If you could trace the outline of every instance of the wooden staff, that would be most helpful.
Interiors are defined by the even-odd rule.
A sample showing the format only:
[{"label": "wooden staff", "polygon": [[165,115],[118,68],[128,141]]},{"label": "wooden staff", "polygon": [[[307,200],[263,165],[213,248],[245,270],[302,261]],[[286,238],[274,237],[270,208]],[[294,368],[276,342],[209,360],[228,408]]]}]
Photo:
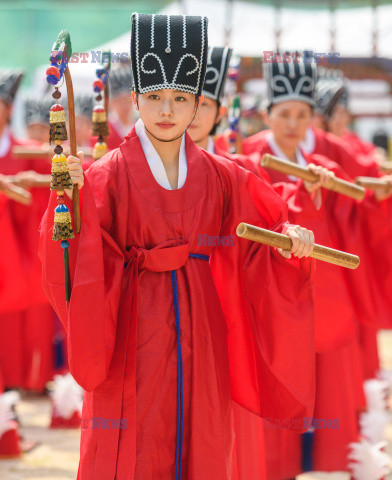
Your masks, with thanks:
[{"label": "wooden staff", "polygon": [[[68,106],[69,129],[70,133],[69,137],[70,143],[70,154],[75,157],[77,157],[76,135],[75,120],[74,97],[74,93],[73,88],[72,79],[70,74],[68,64],[64,72],[64,75],[66,83]],[[74,183],[73,190],[74,223],[76,233],[80,234],[81,226],[80,202],[79,199],[79,186]]]},{"label": "wooden staff", "polygon": [[[48,157],[46,158],[51,159],[53,155],[53,151],[46,148],[40,147],[32,147],[14,146],[12,149],[12,153],[13,157],[20,159],[37,158]],[[92,148],[88,147],[78,149],[83,152],[85,157],[92,157]],[[68,149],[64,149],[64,153],[66,156],[70,155],[70,151]]]},{"label": "wooden staff", "polygon": [[[261,161],[261,165],[266,168],[270,168],[274,170],[278,171],[287,175],[293,175],[307,182],[315,183],[320,180],[320,176],[310,171],[306,168],[289,161],[278,158],[269,154],[264,154]],[[331,179],[331,186],[326,188],[330,190],[344,195],[357,200],[363,200],[365,193],[365,189],[362,187],[338,178]]]},{"label": "wooden staff", "polygon": [[390,161],[381,161],[380,163],[380,167],[381,171],[382,171],[386,173],[392,173],[392,162]]},{"label": "wooden staff", "polygon": [[[64,72],[65,84],[67,87],[68,111],[69,133],[69,140],[70,152],[73,157],[77,157],[78,155],[76,144],[75,112],[75,104],[71,74],[69,72],[68,64]],[[80,234],[80,213],[79,190],[79,185],[74,184],[72,195],[73,206],[74,208],[74,212],[75,232]]]},{"label": "wooden staff", "polygon": [[385,194],[392,193],[392,184],[386,181],[381,178],[360,176],[355,179],[355,183],[365,188],[373,191],[377,191]]},{"label": "wooden staff", "polygon": [[26,190],[22,188],[8,183],[4,181],[0,180],[0,189],[6,196],[15,201],[24,205],[30,205],[32,200],[31,193]]},{"label": "wooden staff", "polygon": [[[292,247],[292,240],[288,236],[257,227],[246,223],[240,223],[237,227],[236,232],[239,237],[281,249],[290,251]],[[337,250],[315,244],[314,249],[310,256],[310,257],[350,269],[355,269],[359,266],[360,260],[358,256]]]},{"label": "wooden staff", "polygon": [[[34,188],[39,188],[44,187],[48,188],[50,187],[51,179],[51,175],[37,174],[36,173],[36,178],[33,180],[29,180],[29,187]],[[7,181],[13,184],[21,187],[24,188],[25,179],[9,175],[11,176],[6,176]]]}]

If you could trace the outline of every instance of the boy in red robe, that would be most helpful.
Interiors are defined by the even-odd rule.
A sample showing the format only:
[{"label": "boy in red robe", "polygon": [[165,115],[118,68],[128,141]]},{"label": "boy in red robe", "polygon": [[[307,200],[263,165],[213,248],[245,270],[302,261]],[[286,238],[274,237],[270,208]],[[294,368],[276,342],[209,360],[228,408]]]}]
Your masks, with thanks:
[{"label": "boy in red robe", "polygon": [[[26,206],[10,200],[7,204],[8,214],[12,223],[13,235],[7,239],[9,251],[18,251],[19,259],[14,262],[22,265],[22,272],[15,268],[15,272],[10,273],[6,280],[17,291],[20,284],[27,284],[23,301],[17,300],[0,313],[0,359],[3,370],[4,383],[6,387],[20,387],[42,391],[45,387],[46,382],[52,379],[54,370],[53,359],[54,313],[42,289],[41,264],[38,257],[38,227],[48,199],[47,189],[32,189],[33,204]],[[50,174],[50,162],[45,158],[34,159],[13,157],[12,149],[16,146],[36,146],[37,142],[16,140],[9,127],[13,102],[23,76],[22,71],[2,70],[0,74],[0,173],[4,175],[15,175],[24,182],[23,186],[27,187],[37,172],[43,174]],[[16,276],[16,271],[23,275]]]},{"label": "boy in red robe", "polygon": [[[331,133],[335,138],[339,138],[355,158],[355,162],[343,162],[346,166],[347,172],[354,178],[358,176],[372,176],[377,177],[381,176],[374,148],[372,152],[367,146],[361,146],[360,140],[353,135],[346,135],[347,117],[348,91],[341,72],[337,70],[328,70],[317,83],[316,114],[317,121],[324,130]],[[377,341],[377,328],[381,323],[381,316],[374,312],[373,318],[366,323],[362,321],[359,325],[359,332],[365,378],[369,379],[375,377],[379,369],[379,361]],[[386,284],[388,279],[381,279],[382,283]],[[389,317],[388,309],[384,309]]]},{"label": "boy in red robe", "polygon": [[[83,174],[80,160],[72,156],[68,160],[72,181],[82,187],[82,231],[70,244],[72,294],[68,306],[65,300],[62,255],[51,237],[55,193],[42,223],[41,235],[45,290],[67,328],[70,371],[85,391],[79,479],[168,479],[232,479],[232,399],[257,414],[291,422],[301,430],[304,416],[311,415],[313,407],[313,330],[309,262],[296,258],[289,262],[274,250],[233,237],[239,220],[282,231],[286,205],[270,187],[242,168],[198,149],[185,132],[199,107],[207,57],[207,19],[200,17],[132,14],[131,53],[134,83],[133,100],[141,118],[119,149],[110,152]],[[307,256],[313,248],[312,233],[299,227],[289,227],[287,233],[293,240],[293,255],[299,257]],[[301,334],[293,345],[291,340],[298,330]]]}]

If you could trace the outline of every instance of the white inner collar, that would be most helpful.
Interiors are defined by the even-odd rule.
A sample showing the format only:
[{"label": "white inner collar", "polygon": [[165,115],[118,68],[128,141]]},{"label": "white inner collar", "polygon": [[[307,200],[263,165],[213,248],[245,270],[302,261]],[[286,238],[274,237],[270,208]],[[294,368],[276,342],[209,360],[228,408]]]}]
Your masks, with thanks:
[{"label": "white inner collar", "polygon": [[[277,143],[272,132],[271,131],[267,133],[267,140],[270,147],[274,155],[280,158],[284,159],[288,161],[291,161],[283,152]],[[307,163],[300,150],[301,149],[297,149],[296,152],[296,156],[297,164],[304,167],[307,167]],[[292,175],[288,175],[288,178],[293,181],[297,181],[297,177],[296,177]]]},{"label": "white inner collar", "polygon": [[[155,179],[159,185],[168,190],[172,190],[162,161],[146,133],[144,125],[140,118],[135,125],[135,130],[141,144],[145,156],[152,173]],[[179,155],[179,165],[178,184],[178,188],[181,188],[185,183],[187,175],[187,163],[185,143],[185,132],[182,137]]]},{"label": "white inner collar", "polygon": [[311,154],[314,152],[315,148],[315,142],[316,144],[315,135],[313,130],[310,126],[306,132],[305,137],[305,138],[301,144],[301,149],[306,153]]},{"label": "white inner collar", "polygon": [[213,138],[210,135],[208,138],[207,148],[206,146],[206,151],[213,154],[215,153],[215,147]]},{"label": "white inner collar", "polygon": [[0,157],[3,157],[7,155],[11,147],[11,133],[9,127],[5,127],[3,133],[0,138]]}]

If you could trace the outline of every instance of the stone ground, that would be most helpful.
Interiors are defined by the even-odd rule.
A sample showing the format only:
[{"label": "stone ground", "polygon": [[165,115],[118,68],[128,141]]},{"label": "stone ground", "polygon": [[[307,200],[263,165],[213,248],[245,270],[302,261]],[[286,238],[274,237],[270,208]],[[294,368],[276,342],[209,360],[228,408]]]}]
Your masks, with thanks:
[{"label": "stone ground", "polygon": [[[39,442],[29,453],[25,453],[21,459],[9,460],[0,460],[0,480],[67,480],[76,478],[79,455],[79,430],[51,430],[47,428],[49,423],[50,415],[50,404],[47,397],[25,394],[16,408],[22,424],[21,431],[26,441],[33,440]],[[392,369],[392,331],[385,331],[380,333],[379,342],[383,368]],[[392,456],[392,423],[387,432],[390,441],[389,452]],[[388,480],[392,480],[392,475],[388,475]]]}]

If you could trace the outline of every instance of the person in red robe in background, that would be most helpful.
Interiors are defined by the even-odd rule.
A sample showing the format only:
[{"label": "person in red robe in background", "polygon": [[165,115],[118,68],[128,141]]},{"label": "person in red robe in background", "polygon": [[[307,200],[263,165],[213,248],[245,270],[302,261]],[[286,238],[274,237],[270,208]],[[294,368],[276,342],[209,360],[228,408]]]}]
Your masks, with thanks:
[{"label": "person in red robe in background", "polygon": [[36,96],[30,96],[25,99],[24,105],[26,134],[28,139],[38,142],[38,144],[43,145],[48,144],[49,138],[49,110],[53,103],[53,99],[49,97],[42,99],[37,99]]},{"label": "person in red robe in background", "polygon": [[[67,329],[71,373],[86,390],[83,412],[87,427],[82,430],[79,480],[115,477],[119,479],[202,479],[232,478],[232,399],[255,413],[291,423],[302,430],[302,419],[313,411],[313,328],[310,260],[294,258],[289,254],[233,237],[239,220],[284,232],[285,202],[264,182],[238,166],[196,147],[186,132],[199,105],[207,57],[207,19],[199,17],[132,14],[131,51],[135,83],[133,100],[142,117],[121,146],[93,164],[84,175],[79,158],[68,157],[71,179],[82,188],[82,233],[70,242],[72,292],[69,304],[65,301],[62,251],[51,239],[55,191],[41,226],[41,245],[46,291]],[[293,254],[299,257],[307,256],[313,247],[312,233],[299,227],[289,227],[286,233],[293,239]],[[91,417],[127,423],[124,429],[90,427]],[[293,335],[300,330],[301,336],[292,344]],[[172,83],[162,85],[162,76]]]},{"label": "person in red robe in background", "polygon": [[[222,103],[232,49],[225,47],[209,47],[208,60],[203,91],[204,98],[189,128],[189,135],[196,145],[210,153],[222,156],[231,160],[238,159],[238,155],[232,155],[216,146],[214,142],[214,136],[222,118],[226,113],[227,109]],[[264,443],[263,422],[260,417],[242,407],[237,402],[233,401],[233,409],[234,429],[236,437],[235,468],[239,480],[266,480],[266,469],[264,451]],[[252,161],[241,155],[239,159],[250,167]]]},{"label": "person in red robe in background", "polygon": [[[11,214],[10,202],[13,202],[6,195],[0,192],[0,249],[3,253],[0,257],[0,315],[7,319],[7,314],[15,310],[15,305],[26,305],[26,299],[28,290],[20,255],[18,242]],[[0,355],[0,393],[4,392],[3,364],[4,354]],[[6,177],[0,174],[0,184],[7,183]],[[7,331],[3,333],[9,334]]]},{"label": "person in red robe in background", "polygon": [[132,87],[132,76],[130,64],[122,64],[117,68],[113,68],[110,73],[109,80],[109,87],[110,91],[109,102],[109,125],[110,133],[107,140],[108,151],[118,148],[123,141],[125,137],[130,131],[135,121],[135,111],[133,107],[130,95]]},{"label": "person in red robe in background", "polygon": [[[343,73],[339,70],[335,69],[327,69],[319,67],[319,77],[316,88],[317,100],[316,98],[315,113],[313,119],[313,126],[317,128],[320,136],[320,131],[326,133],[326,137],[345,147],[350,154],[350,157],[340,152],[339,155],[339,163],[346,172],[353,178],[357,176],[380,176],[379,164],[375,155],[375,148],[371,149],[366,145],[361,146],[359,138],[355,137],[354,133],[346,136],[346,128],[348,124],[342,128],[342,117],[346,118],[345,114],[348,102],[348,87],[343,77]],[[302,147],[311,154],[311,132]],[[314,153],[326,154],[321,151],[321,146],[317,144],[317,137],[314,147]],[[334,118],[333,122],[336,132],[330,130],[330,123],[332,118]],[[347,140],[349,138],[356,138],[355,142]]]},{"label": "person in red robe in background", "polygon": [[77,128],[76,129],[76,142],[77,146],[81,148],[91,146],[92,126],[92,115],[94,104],[94,100],[93,95],[87,94],[76,96],[75,101],[75,120]]},{"label": "person in red robe in background", "polygon": [[[46,383],[53,379],[54,374],[63,374],[68,371],[65,332],[61,322],[48,301],[45,294],[42,305],[26,316],[26,344],[25,348],[28,371],[24,388],[41,391],[44,389]],[[32,194],[35,214],[35,220],[31,228],[34,241],[33,251],[34,256],[37,260],[36,278],[34,282],[40,287],[42,285],[42,266],[38,256],[38,229],[43,214],[46,210],[49,198],[49,188],[40,187],[34,188],[34,180],[41,176],[46,176],[50,174],[50,159],[42,158],[34,161],[32,165],[33,170],[26,172],[19,172],[16,176],[26,188],[30,188]],[[31,96],[25,103],[25,120],[27,139],[38,142],[36,146],[53,151],[48,143],[49,137],[49,112],[54,100],[50,97],[45,97],[41,100]],[[80,119],[78,119],[78,129],[79,135],[81,130],[79,127]],[[37,363],[37,358],[41,359],[41,363]],[[76,106],[75,112],[79,111]],[[42,363],[47,367],[43,368]]]},{"label": "person in red robe in background", "polygon": [[[325,72],[317,84],[317,97],[314,121],[327,132],[332,132],[328,135],[338,137],[355,158],[355,162],[350,162],[349,167],[347,162],[343,162],[349,174],[352,178],[359,176],[372,176],[377,177],[381,176],[375,148],[371,149],[368,145],[362,144],[357,136],[347,133],[348,119],[347,111],[348,99],[348,89],[341,72],[337,70],[330,70]],[[375,318],[373,324],[360,322],[358,328],[365,379],[374,378],[380,369],[377,340],[377,334],[378,326]]]},{"label": "person in red robe in background", "polygon": [[[23,331],[23,319],[22,312],[28,304],[27,292],[25,290],[22,303],[20,297],[14,298],[14,302],[8,304],[0,313],[0,362],[5,387],[19,386],[24,384],[24,375],[22,341]],[[28,170],[29,165],[27,160],[12,159],[11,150],[14,145],[21,144],[12,135],[9,125],[11,117],[12,104],[19,86],[25,73],[20,70],[0,70],[0,174],[14,174],[22,170]],[[17,266],[22,260],[20,253],[20,240],[16,235],[15,222],[26,213],[26,208],[10,200],[3,204],[3,210],[8,218],[8,229],[3,237],[8,245],[6,249],[14,252],[13,258],[9,257]],[[25,275],[18,279],[22,270],[16,269],[17,277],[8,277],[17,284],[19,280],[22,284],[25,280]],[[8,269],[8,274],[12,273],[12,269]]]},{"label": "person in red robe in background", "polygon": [[[356,419],[358,408],[364,408],[364,398],[362,388],[363,375],[357,365],[359,356],[354,320],[354,310],[342,277],[333,279],[327,268],[316,273],[316,296],[315,300],[317,363],[317,389],[315,417],[316,421],[340,418],[340,428],[333,431],[333,426],[328,429],[316,430],[313,458],[313,469],[327,470],[346,469],[346,449],[349,442],[356,440],[358,430]],[[250,145],[258,152],[259,157],[253,168],[262,171],[259,160],[265,152],[283,158],[289,159],[305,166],[310,162],[334,171],[338,175],[344,177],[345,173],[334,163],[318,155],[310,156],[303,153],[298,147],[312,119],[310,101],[306,93],[299,97],[295,91],[295,83],[301,78],[305,78],[305,85],[312,86],[313,96],[315,80],[311,75],[298,72],[298,66],[294,64],[289,65],[267,64],[267,73],[269,110],[265,117],[266,123],[271,125],[272,130],[244,141],[244,152],[250,152]],[[282,185],[276,185],[280,194],[289,202],[289,215],[292,221],[302,221],[327,243],[337,246],[332,230],[336,228],[329,218],[329,210],[350,212],[343,221],[343,214],[335,218],[336,223],[340,222],[343,230],[349,228],[349,223],[345,224],[350,215],[358,216],[359,224],[362,218],[354,203],[347,199],[331,195],[316,209],[311,202],[305,207],[308,195],[301,195],[297,188],[295,196],[287,187],[287,183],[296,179],[268,169],[273,184],[287,182]],[[277,432],[272,429],[267,429],[266,434],[270,447],[273,440],[280,454],[269,464],[268,479],[285,479],[294,477],[300,467],[300,445],[298,436],[283,431]],[[273,103],[280,95],[274,88],[277,84],[287,96]],[[369,209],[374,212],[375,200],[369,200]],[[339,300],[331,308],[330,297]],[[356,247],[358,240],[352,242],[352,248]],[[372,310],[373,306],[371,302],[367,312]],[[331,288],[338,289],[331,295]],[[347,230],[348,237],[353,238]],[[269,68],[275,69],[272,73]]]},{"label": "person in red robe in background", "polygon": [[[365,377],[370,378],[374,377],[379,367],[377,348],[376,327],[377,323],[384,328],[391,328],[390,311],[392,306],[387,302],[390,297],[385,287],[390,283],[389,278],[392,268],[382,249],[382,239],[391,237],[391,230],[388,219],[389,217],[390,203],[383,202],[369,215],[374,216],[372,228],[380,233],[373,238],[374,242],[371,247],[368,240],[362,256],[367,255],[366,250],[371,250],[372,254],[369,262],[376,267],[376,271],[369,263],[370,272],[361,266],[361,272],[344,272],[349,279],[348,284],[357,305],[357,316],[360,321],[359,326]],[[349,180],[359,176],[380,176],[378,166],[373,162],[360,162],[342,140],[331,133],[312,126],[307,131],[301,147],[304,153],[321,155],[326,157],[342,167]],[[325,84],[326,80],[324,76],[318,88],[315,119],[316,126],[324,126],[323,112],[329,104],[328,100],[333,100],[336,93],[340,96],[343,91],[340,87],[331,89],[334,94],[329,94]],[[267,142],[266,138],[269,134],[269,130],[264,130],[244,140],[243,145],[243,153],[247,154],[262,151]],[[367,307],[376,301],[378,307],[374,310]],[[381,210],[386,210],[385,218],[380,218]],[[330,78],[327,86],[334,86]],[[321,98],[323,92],[327,92],[325,96]],[[344,241],[344,237],[340,237],[340,241]],[[346,244],[345,248],[350,248]]]},{"label": "person in red robe in background", "polygon": [[[44,391],[46,382],[52,379],[54,371],[53,346],[55,319],[53,311],[42,288],[42,269],[38,254],[38,227],[48,201],[48,190],[41,188],[32,188],[32,205],[26,206],[11,200],[7,202],[7,207],[12,224],[13,236],[8,239],[9,250],[19,251],[20,262],[23,268],[23,277],[16,278],[14,273],[8,279],[17,291],[19,282],[28,284],[24,296],[24,301],[17,300],[0,314],[0,360],[2,367],[4,384],[6,388],[20,387],[40,391]],[[0,174],[15,176],[20,185],[28,189],[36,174],[50,174],[50,159],[44,158],[14,157],[12,151],[15,146],[36,147],[40,144],[35,141],[15,139],[9,127],[13,100],[23,76],[22,72],[5,70],[0,72]],[[15,273],[20,271],[16,268]]]}]

